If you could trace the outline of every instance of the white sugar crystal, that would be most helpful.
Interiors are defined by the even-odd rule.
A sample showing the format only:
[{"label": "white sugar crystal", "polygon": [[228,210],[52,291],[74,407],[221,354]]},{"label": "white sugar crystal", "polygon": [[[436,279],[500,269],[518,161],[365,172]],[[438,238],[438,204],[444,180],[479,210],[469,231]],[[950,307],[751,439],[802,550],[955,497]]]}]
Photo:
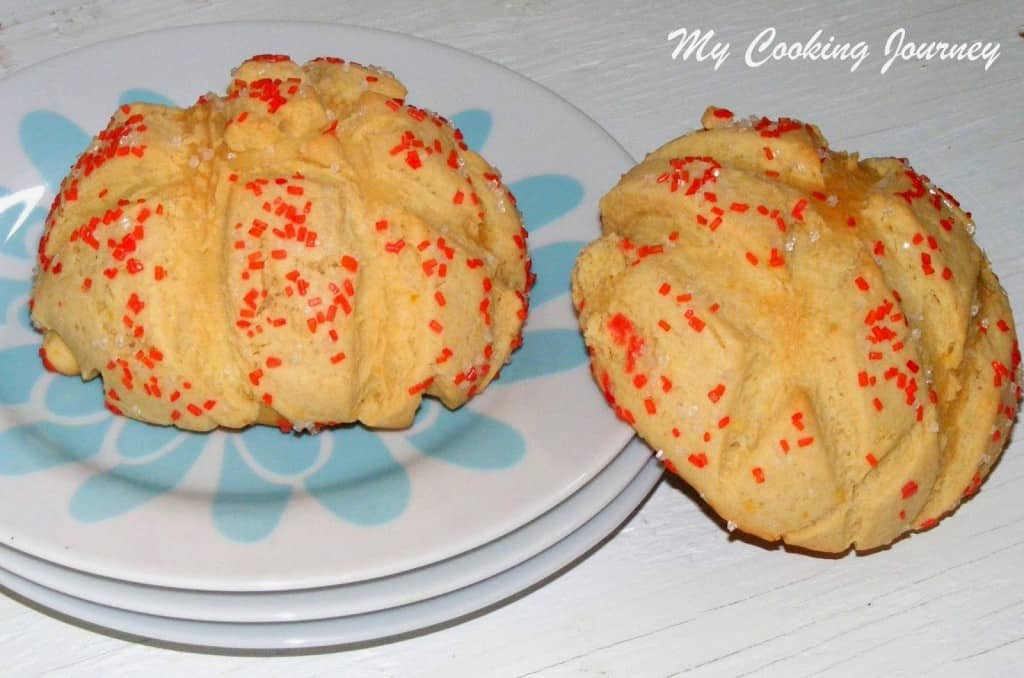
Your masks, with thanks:
[{"label": "white sugar crystal", "polygon": [[394,76],[393,72],[386,68],[378,65],[371,64],[366,67],[370,70],[374,71],[380,75],[382,75],[393,78]]},{"label": "white sugar crystal", "polygon": [[832,194],[827,197],[826,202],[827,205],[834,208],[838,205],[839,201],[838,197],[834,194]]}]

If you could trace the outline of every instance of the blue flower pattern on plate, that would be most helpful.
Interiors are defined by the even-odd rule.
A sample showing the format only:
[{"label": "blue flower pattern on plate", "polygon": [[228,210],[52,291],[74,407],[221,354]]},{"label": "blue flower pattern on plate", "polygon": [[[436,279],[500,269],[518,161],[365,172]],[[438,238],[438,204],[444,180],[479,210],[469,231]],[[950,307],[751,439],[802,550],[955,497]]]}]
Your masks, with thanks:
[{"label": "blue flower pattern on plate", "polygon": [[[220,468],[212,503],[211,520],[223,537],[241,543],[259,542],[273,533],[296,494],[308,495],[338,519],[362,526],[382,525],[399,517],[407,507],[412,492],[410,475],[378,434],[356,425],[312,435],[284,437],[277,431],[259,426],[242,432],[189,433],[114,417],[104,407],[99,379],[86,383],[44,372],[37,354],[39,337],[31,328],[27,310],[34,253],[46,214],[41,187],[15,193],[0,187],[0,375],[0,405],[8,414],[0,423],[0,475],[17,476],[41,472],[66,464],[84,464],[96,470],[70,498],[68,513],[85,524],[119,517],[178,488],[200,458],[217,454]],[[452,413],[428,398],[404,439],[424,456],[478,472],[497,472],[517,465],[527,452],[524,438],[514,427],[466,406]],[[19,127],[20,146],[53,195],[68,168],[91,138],[68,118],[50,111],[34,111],[23,118]],[[577,367],[587,361],[582,342],[574,330],[550,329],[525,332],[523,346],[492,388]],[[573,211],[584,198],[580,182],[566,175],[536,175],[510,183],[529,232],[535,232]],[[569,273],[583,242],[561,241],[531,250],[538,279],[530,300],[534,308],[567,294]],[[482,148],[490,135],[494,117],[486,110],[470,108],[451,117],[473,150]],[[141,101],[171,105],[170,99],[149,89],[123,91],[117,103]]]}]

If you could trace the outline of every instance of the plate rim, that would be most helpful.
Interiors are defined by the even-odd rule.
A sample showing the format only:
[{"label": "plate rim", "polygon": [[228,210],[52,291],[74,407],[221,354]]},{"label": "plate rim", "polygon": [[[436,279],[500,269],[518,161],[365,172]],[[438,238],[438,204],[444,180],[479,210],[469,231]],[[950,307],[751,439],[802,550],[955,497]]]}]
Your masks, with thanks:
[{"label": "plate rim", "polygon": [[[276,591],[206,591],[139,584],[96,575],[57,564],[0,544],[0,568],[52,590],[100,605],[156,616],[166,616],[201,621],[232,623],[275,623],[349,616],[405,605],[452,592],[509,570],[570,535],[603,510],[631,485],[647,464],[650,451],[646,444],[635,438],[593,479],[553,509],[502,537],[447,559],[394,575],[334,586]],[[317,600],[316,612],[307,611],[308,597],[329,596],[337,590],[353,590],[367,586],[392,589],[396,584],[405,592],[404,597],[396,596],[384,604]],[[530,534],[530,548],[517,551],[496,567],[475,563],[510,538]],[[432,579],[438,572],[467,567],[475,568],[469,576],[446,582],[443,588],[423,586],[423,579]],[[610,486],[584,493],[602,478]],[[201,606],[197,598],[209,598],[204,604],[214,611],[198,611]],[[161,602],[154,603],[143,599],[155,593]],[[185,594],[186,602],[169,600],[179,594]],[[554,518],[559,524],[553,531],[549,524]],[[226,603],[232,607],[229,612],[222,606]],[[243,605],[245,614],[235,610]]]},{"label": "plate rim", "polygon": [[[335,651],[364,646],[368,643],[384,643],[467,621],[535,591],[590,557],[613,535],[632,518],[663,476],[661,464],[651,455],[631,483],[608,505],[567,537],[509,570],[452,592],[403,606],[347,617],[291,622],[245,624],[222,622],[207,622],[143,614],[94,603],[51,589],[0,568],[0,592],[24,598],[47,614],[90,630],[165,645],[169,648],[197,651],[241,651],[252,652],[289,650],[298,653],[329,648]],[[145,633],[142,624],[159,624],[163,632]],[[203,643],[191,642],[197,635],[202,633]],[[379,629],[370,628],[374,621],[380,622]],[[270,636],[262,642],[257,634]]]}]

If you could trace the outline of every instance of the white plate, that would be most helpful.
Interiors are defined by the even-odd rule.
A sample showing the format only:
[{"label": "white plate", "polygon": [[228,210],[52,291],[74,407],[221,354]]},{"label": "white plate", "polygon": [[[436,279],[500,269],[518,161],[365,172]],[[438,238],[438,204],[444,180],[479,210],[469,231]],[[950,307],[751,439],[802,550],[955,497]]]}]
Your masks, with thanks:
[{"label": "white plate", "polygon": [[535,520],[503,537],[449,559],[385,578],[320,589],[278,592],[230,593],[185,590],[139,585],[96,576],[67,568],[0,546],[0,568],[53,590],[88,601],[133,612],[192,620],[224,622],[280,622],[331,618],[377,611],[435,597],[478,582],[511,568],[567,537],[601,511],[633,482],[651,458],[649,448],[635,438],[617,457],[590,482],[564,502]]},{"label": "white plate", "polygon": [[[197,590],[272,591],[314,588],[384,577],[437,562],[490,542],[543,515],[592,479],[624,446],[632,432],[613,418],[592,384],[568,295],[568,271],[578,246],[598,233],[596,202],[632,159],[591,120],[547,90],[495,64],[443,46],[392,33],[331,25],[244,23],[158,31],[85,48],[16,73],[0,83],[0,146],[7,150],[0,171],[0,207],[0,299],[0,539],[5,545],[54,563],[122,581]],[[452,117],[504,174],[524,209],[539,280],[523,347],[487,393],[453,415],[436,404],[424,407],[412,430],[380,434],[357,428],[297,439],[263,428],[241,433],[186,434],[112,417],[102,406],[99,385],[43,373],[35,354],[40,339],[27,325],[26,305],[35,244],[53,188],[89,135],[100,129],[120,99],[167,99],[185,104],[206,90],[224,88],[232,67],[250,55],[264,52],[289,53],[299,61],[324,54],[388,66],[410,87],[409,101]]]},{"label": "white plate", "polygon": [[586,554],[625,520],[642,501],[661,476],[661,466],[649,457],[643,469],[623,492],[593,518],[566,538],[515,567],[483,581],[441,596],[400,607],[340,618],[277,623],[239,624],[195,621],[141,614],[96,604],[52,590],[0,568],[0,585],[46,608],[94,625],[133,636],[198,647],[257,650],[317,648],[380,640],[447,622],[460,621],[474,612],[499,603],[551,576]]}]

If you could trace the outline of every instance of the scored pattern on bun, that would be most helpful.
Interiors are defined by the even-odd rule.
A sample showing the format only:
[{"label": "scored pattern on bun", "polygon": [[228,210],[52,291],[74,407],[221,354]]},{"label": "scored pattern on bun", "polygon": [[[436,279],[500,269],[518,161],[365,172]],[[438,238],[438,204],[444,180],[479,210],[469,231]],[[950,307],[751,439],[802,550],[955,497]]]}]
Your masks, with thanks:
[{"label": "scored pattern on bun", "polygon": [[791,119],[737,119],[727,109],[711,108],[704,114],[702,129],[665,144],[628,172],[600,203],[604,235],[581,252],[573,276],[573,296],[597,381],[610,405],[725,519],[747,533],[825,553],[885,546],[907,530],[928,528],[978,489],[1004,448],[1020,399],[1018,346],[1008,298],[973,239],[974,223],[955,200],[900,159],[863,159],[830,150],[817,128]]},{"label": "scored pattern on bun", "polygon": [[112,411],[145,421],[197,430],[262,423],[300,429],[357,421],[384,428],[408,426],[424,394],[457,408],[485,388],[520,342],[532,278],[524,228],[514,200],[496,170],[464,143],[461,133],[440,116],[405,103],[406,89],[389,72],[325,57],[300,65],[283,56],[261,55],[239,65],[224,96],[209,94],[183,109],[141,103],[121,106],[65,178],[45,224],[32,299],[32,320],[45,333],[42,352],[45,365],[67,375],[102,376],[107,405]]}]

